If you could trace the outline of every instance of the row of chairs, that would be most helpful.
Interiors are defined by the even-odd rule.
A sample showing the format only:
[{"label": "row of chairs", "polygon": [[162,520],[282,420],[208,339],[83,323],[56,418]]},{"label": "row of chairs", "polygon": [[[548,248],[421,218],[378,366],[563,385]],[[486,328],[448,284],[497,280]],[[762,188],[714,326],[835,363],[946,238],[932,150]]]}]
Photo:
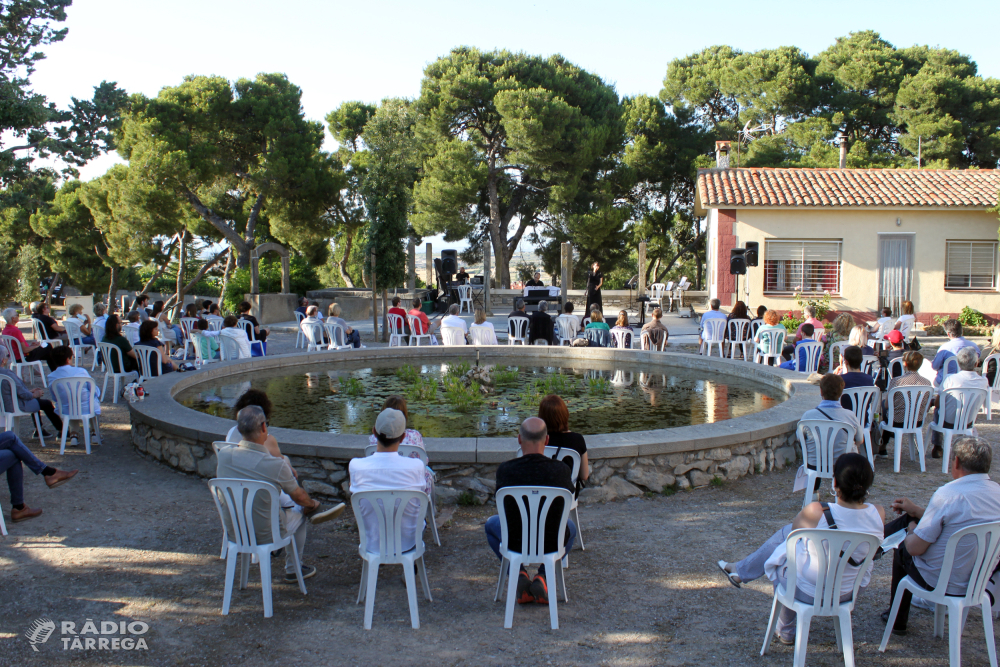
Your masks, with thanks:
[{"label": "row of chairs", "polygon": [[[62,418],[63,424],[60,439],[60,454],[64,454],[71,421],[78,421],[82,423],[86,453],[91,454],[91,425],[95,436],[97,444],[101,444],[98,406],[100,402],[97,393],[97,382],[91,378],[73,377],[55,379],[50,387],[55,408]],[[20,410],[18,406],[15,383],[12,378],[0,375],[0,396],[11,396],[11,411],[6,408],[4,400],[0,400],[0,419],[5,430],[14,432],[22,417],[29,417],[33,419],[41,446],[46,447],[39,412],[27,413]]]}]

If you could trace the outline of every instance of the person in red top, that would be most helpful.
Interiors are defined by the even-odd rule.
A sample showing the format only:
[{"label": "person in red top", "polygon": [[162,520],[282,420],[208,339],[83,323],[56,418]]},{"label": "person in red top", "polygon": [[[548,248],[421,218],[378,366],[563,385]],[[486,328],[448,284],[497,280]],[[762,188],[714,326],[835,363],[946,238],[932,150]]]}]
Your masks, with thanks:
[{"label": "person in red top", "polygon": [[409,334],[409,329],[407,317],[408,313],[401,306],[401,298],[397,295],[392,298],[392,307],[388,309],[388,314],[395,314],[401,316],[403,319],[403,329],[405,334]]},{"label": "person in red top", "polygon": [[10,351],[13,358],[16,362],[26,361],[31,362],[42,360],[47,363],[51,371],[55,370],[49,358],[52,346],[41,347],[38,341],[27,342],[18,326],[19,316],[15,308],[8,308],[3,311],[3,316],[7,323],[3,330],[2,335],[13,337],[19,341],[25,353],[25,359],[21,359],[20,351],[15,347]]},{"label": "person in red top", "polygon": [[[420,321],[421,325],[418,330],[413,332],[420,335],[428,334],[432,334],[434,330],[441,322],[431,323],[426,313],[421,310],[422,302],[418,297],[413,300],[413,307],[408,314],[411,317],[415,317]],[[436,341],[436,338],[432,337],[432,342]]]}]

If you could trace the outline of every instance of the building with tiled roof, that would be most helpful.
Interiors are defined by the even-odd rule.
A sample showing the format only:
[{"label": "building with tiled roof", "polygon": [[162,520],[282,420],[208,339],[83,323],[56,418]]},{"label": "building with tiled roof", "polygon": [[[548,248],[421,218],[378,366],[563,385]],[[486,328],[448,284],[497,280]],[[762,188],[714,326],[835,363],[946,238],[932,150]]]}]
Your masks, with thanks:
[{"label": "building with tiled roof", "polygon": [[[1000,193],[1000,170],[728,168],[728,142],[718,142],[719,167],[698,170],[696,212],[707,217],[709,292],[727,307],[742,299],[752,310],[760,304],[781,311],[798,310],[795,294],[832,294],[834,312],[851,312],[867,318],[885,306],[898,316],[905,300],[913,303],[919,320],[929,324],[935,314],[956,314],[966,305],[996,318],[1000,313],[997,248],[999,219],[995,211]],[[730,273],[731,256],[748,247],[757,249],[756,263],[751,251],[745,276]]]}]

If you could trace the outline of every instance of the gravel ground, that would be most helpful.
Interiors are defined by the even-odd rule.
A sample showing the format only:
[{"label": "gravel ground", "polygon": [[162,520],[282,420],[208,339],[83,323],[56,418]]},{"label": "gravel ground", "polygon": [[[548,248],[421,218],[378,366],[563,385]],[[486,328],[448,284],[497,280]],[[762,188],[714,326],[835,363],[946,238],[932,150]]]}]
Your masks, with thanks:
[{"label": "gravel ground", "polygon": [[[82,470],[74,481],[49,491],[39,476],[26,475],[26,503],[45,509],[40,519],[8,526],[11,535],[0,540],[0,665],[228,665],[303,664],[468,665],[788,665],[793,649],[775,643],[764,659],[758,655],[771,604],[771,587],[765,579],[734,590],[717,570],[714,561],[740,559],[796,514],[802,495],[792,493],[793,471],[753,476],[717,487],[580,508],[586,551],[574,550],[566,577],[571,601],[559,604],[560,630],[549,630],[547,607],[533,605],[516,609],[513,630],[503,630],[503,603],[492,601],[498,566],[484,539],[483,526],[493,507],[456,507],[441,530],[442,547],[428,546],[426,558],[434,602],[420,601],[421,629],[411,630],[400,567],[382,567],[372,630],[363,630],[363,607],[355,604],[361,567],[357,552],[357,526],[349,510],[339,522],[313,528],[305,559],[319,568],[303,597],[295,586],[274,583],[274,618],[264,620],[258,569],[252,568],[249,589],[234,592],[231,614],[221,616],[225,564],[219,557],[219,518],[203,482],[139,457],[129,445],[125,407],[105,405],[103,443],[91,454],[27,443],[46,463]],[[878,615],[889,603],[890,560],[881,561],[854,612],[856,658],[859,665],[947,665],[948,642],[933,637],[933,615],[914,609],[907,639],[893,638],[885,655],[876,652],[884,626]],[[59,630],[35,652],[23,634],[36,618],[83,623],[87,621],[141,621],[149,625],[145,650],[63,650]],[[879,460],[872,501],[885,505],[904,494],[923,504],[946,479],[931,459],[926,474],[904,456],[902,473],[893,475],[889,461]],[[810,634],[809,665],[842,665],[830,620],[815,620]],[[965,665],[987,664],[981,617],[973,611],[963,639]],[[981,433],[995,443],[1000,439],[999,428],[983,423]],[[274,352],[292,348],[281,336],[274,343]],[[0,495],[8,517],[10,498]]]}]

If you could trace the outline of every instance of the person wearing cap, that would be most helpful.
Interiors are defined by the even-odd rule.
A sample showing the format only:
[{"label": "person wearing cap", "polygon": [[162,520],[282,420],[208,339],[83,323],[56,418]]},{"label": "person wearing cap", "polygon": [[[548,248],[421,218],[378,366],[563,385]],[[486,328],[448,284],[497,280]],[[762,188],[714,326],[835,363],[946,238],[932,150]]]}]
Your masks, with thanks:
[{"label": "person wearing cap", "polygon": [[[265,445],[269,436],[267,419],[263,409],[257,405],[250,405],[237,412],[237,428],[242,438],[238,445],[221,448],[217,456],[217,478],[251,480],[269,482],[288,494],[292,502],[282,502],[278,514],[282,535],[293,535],[303,578],[310,578],[316,574],[316,567],[302,563],[309,524],[319,524],[339,517],[345,511],[345,503],[339,503],[333,507],[324,507],[299,486],[292,468],[286,459],[272,455]],[[254,499],[253,518],[258,543],[269,543],[272,534],[270,522],[270,499],[262,493]],[[285,581],[289,583],[297,581],[293,551],[285,548]],[[231,535],[235,534],[232,527],[227,525]]]},{"label": "person wearing cap", "polygon": [[904,338],[903,334],[898,330],[891,330],[886,334],[885,339],[891,344],[891,349],[887,354],[887,358],[890,362],[897,358],[901,358],[906,351],[903,346]]},{"label": "person wearing cap", "polygon": [[[399,456],[399,446],[406,435],[406,417],[400,410],[385,408],[377,417],[373,432],[377,442],[377,449],[371,456],[352,459],[349,465],[350,481],[350,492],[403,490],[427,492],[423,463],[420,459]],[[414,549],[418,530],[419,506],[417,500],[411,500],[403,513],[402,533],[403,551]],[[378,521],[373,508],[366,500],[361,502],[361,520],[364,524],[368,540],[368,549],[374,552],[380,548]]]}]

